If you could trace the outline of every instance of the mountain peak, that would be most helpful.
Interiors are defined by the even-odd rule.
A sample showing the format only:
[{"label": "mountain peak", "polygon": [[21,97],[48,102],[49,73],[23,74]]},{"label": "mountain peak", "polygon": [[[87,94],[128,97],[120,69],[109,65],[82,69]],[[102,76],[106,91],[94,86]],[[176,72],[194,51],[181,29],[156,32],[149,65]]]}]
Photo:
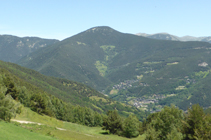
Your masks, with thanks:
[{"label": "mountain peak", "polygon": [[86,31],[87,32],[97,32],[95,31],[100,32],[101,32],[104,31],[102,32],[108,31],[106,32],[111,32],[115,31],[115,30],[108,26],[98,26],[91,28]]}]

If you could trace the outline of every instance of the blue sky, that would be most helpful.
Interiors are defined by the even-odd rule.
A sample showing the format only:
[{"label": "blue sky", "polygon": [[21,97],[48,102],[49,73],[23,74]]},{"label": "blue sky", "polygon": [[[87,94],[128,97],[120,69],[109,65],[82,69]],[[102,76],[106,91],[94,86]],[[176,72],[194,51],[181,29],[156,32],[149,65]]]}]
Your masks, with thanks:
[{"label": "blue sky", "polygon": [[44,38],[53,38],[61,40],[93,27],[98,26],[109,26],[121,32],[134,34],[139,32],[151,34],[155,33],[164,32],[179,36],[191,35],[192,36],[211,36],[211,0],[0,0],[0,10],[1,14],[0,21],[0,34],[9,34],[22,37],[25,36],[36,36]]}]

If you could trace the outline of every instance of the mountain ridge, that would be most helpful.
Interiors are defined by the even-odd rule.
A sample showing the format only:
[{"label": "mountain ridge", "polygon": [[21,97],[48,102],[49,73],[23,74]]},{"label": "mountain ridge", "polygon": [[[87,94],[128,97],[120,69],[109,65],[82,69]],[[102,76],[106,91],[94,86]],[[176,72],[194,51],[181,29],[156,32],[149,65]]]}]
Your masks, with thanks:
[{"label": "mountain ridge", "polygon": [[167,40],[180,41],[202,41],[211,43],[211,36],[197,37],[187,35],[185,36],[180,37],[178,36],[167,33],[160,33],[150,34],[142,33],[138,33],[134,35],[142,36],[155,39]]},{"label": "mountain ridge", "polygon": [[[195,100],[203,86],[202,83],[209,77],[210,65],[211,64],[210,55],[211,44],[207,42],[192,41],[180,42],[182,41],[163,40],[153,39],[126,33],[122,33],[109,27],[94,27],[89,29],[50,46],[40,49],[20,60],[18,64],[38,71],[46,75],[69,79],[80,82],[100,91],[104,91],[104,94],[108,95],[116,100],[125,102],[146,109],[145,106],[149,109],[153,109],[151,105],[142,105],[142,98],[144,98],[144,103],[146,98],[153,98],[153,103],[158,102],[158,105],[154,104],[159,110],[159,105],[168,105],[171,103],[178,105],[181,103],[180,107],[184,109],[188,107],[190,103],[195,103],[199,102],[204,107],[209,105],[205,102],[210,99],[209,88],[204,85],[206,89],[204,92],[207,98],[199,100]],[[166,96],[160,101],[157,100],[158,95]],[[204,75],[204,78],[199,76],[197,75]],[[174,95],[174,98],[168,95]],[[187,105],[182,101],[186,101]],[[202,64],[207,64],[206,66]]]},{"label": "mountain ridge", "polygon": [[18,61],[18,60],[32,52],[33,52],[39,49],[40,48],[45,47],[47,46],[55,43],[59,41],[55,39],[45,39],[37,37],[19,37],[11,35],[0,35],[0,60],[6,61],[9,62],[14,62]]}]

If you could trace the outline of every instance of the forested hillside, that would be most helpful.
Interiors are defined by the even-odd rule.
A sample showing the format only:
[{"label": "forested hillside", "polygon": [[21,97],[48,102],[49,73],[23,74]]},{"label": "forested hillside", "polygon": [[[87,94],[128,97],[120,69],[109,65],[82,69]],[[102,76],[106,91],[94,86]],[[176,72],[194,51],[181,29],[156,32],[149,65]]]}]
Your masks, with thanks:
[{"label": "forested hillside", "polygon": [[[105,126],[106,130],[110,130],[110,126],[116,125],[116,119],[108,120],[110,119],[110,115],[118,117],[119,124],[121,125],[121,131],[118,130],[118,134],[127,137],[137,137],[139,134],[139,119],[142,120],[146,115],[145,113],[133,107],[122,104],[105,97],[105,96],[98,92],[84,85],[74,82],[69,81],[64,79],[53,78],[42,75],[35,71],[18,66],[18,65],[7,62],[0,61],[0,116],[0,120],[9,121],[18,114],[22,112],[23,106],[30,108],[31,110],[40,114],[41,115],[45,115],[64,121],[85,125],[90,127],[99,126],[97,127]],[[132,118],[134,130],[133,132],[130,132],[130,122]],[[110,132],[116,134],[117,130]],[[134,114],[138,115],[138,119],[135,115]],[[114,110],[116,111],[109,111]]]},{"label": "forested hillside", "polygon": [[[42,97],[50,98],[55,98],[55,97],[64,102],[69,103],[72,105],[77,105],[90,108],[100,113],[105,113],[109,110],[117,109],[122,116],[127,116],[131,113],[139,114],[139,119],[143,119],[145,113],[135,108],[110,99],[104,95],[95,90],[80,83],[75,82],[64,79],[57,78],[45,76],[33,70],[28,69],[11,63],[1,61],[0,66],[3,75],[6,75],[5,79],[13,84],[14,90],[19,95],[19,90],[24,93],[24,99],[26,96],[27,104],[29,104],[32,97],[35,93]],[[16,99],[18,95],[14,92],[14,99]]]},{"label": "forested hillside", "polygon": [[[43,48],[20,60],[18,64],[38,71],[46,75],[69,79],[80,82],[100,91],[119,101],[133,105],[144,110],[154,111],[159,110],[165,105],[169,105],[173,103],[185,110],[192,104],[198,103],[204,107],[209,107],[211,103],[207,102],[210,98],[210,87],[206,84],[210,78],[210,65],[211,61],[210,53],[211,45],[210,43],[194,41],[186,42],[162,40],[157,40],[130,34],[121,33],[109,27],[94,27],[62,41],[51,46]],[[200,98],[196,100],[199,96]]]},{"label": "forested hillside", "polygon": [[59,41],[60,40],[52,39],[44,39],[36,37],[25,37],[21,38],[16,36],[8,35],[0,35],[0,60],[1,60],[9,62],[15,62],[21,58],[35,51],[40,48],[45,47],[49,45],[51,45]]},{"label": "forested hillside", "polygon": [[[10,119],[23,111],[23,105],[42,115],[46,115],[65,121],[85,125],[92,127],[96,126],[100,127],[104,130],[108,130],[104,134],[113,134],[129,138],[137,137],[140,135],[145,135],[146,140],[157,139],[163,140],[164,139],[175,139],[179,140],[194,139],[210,139],[211,130],[210,123],[211,118],[209,114],[205,114],[202,107],[195,105],[191,106],[186,113],[174,106],[168,107],[165,106],[160,112],[150,114],[141,124],[138,118],[147,117],[144,113],[133,108],[110,100],[109,105],[105,100],[109,100],[99,93],[83,85],[77,83],[62,79],[53,78],[42,75],[35,71],[27,69],[11,63],[0,62],[0,83],[1,87],[0,92],[0,118],[6,121],[10,121]],[[86,107],[83,107],[83,104],[77,105],[77,102],[68,101],[69,97],[60,91],[60,98],[64,95],[66,101],[59,99],[57,94],[52,95],[53,91],[57,91],[57,93],[61,87],[63,87],[64,92],[67,86],[71,94],[77,94],[85,96],[80,102],[86,103]],[[36,131],[40,133],[38,130],[53,129],[48,126],[39,127],[34,125],[31,126],[27,125],[22,125],[22,127],[28,129]],[[99,108],[102,106],[98,106],[98,101],[109,110],[102,110],[106,108]],[[15,130],[15,134],[18,129],[11,125],[9,126]],[[86,101],[87,97],[92,97],[90,101]],[[22,133],[27,133],[27,131],[21,129]],[[206,113],[211,112],[207,108]],[[60,86],[57,82],[63,83]],[[79,95],[74,95],[75,99]],[[51,131],[47,134],[51,136]],[[53,87],[53,82],[56,86]],[[47,81],[51,79],[51,82]],[[67,90],[65,94],[68,94]],[[90,107],[94,105],[94,108]],[[4,126],[8,128],[8,125]]]}]

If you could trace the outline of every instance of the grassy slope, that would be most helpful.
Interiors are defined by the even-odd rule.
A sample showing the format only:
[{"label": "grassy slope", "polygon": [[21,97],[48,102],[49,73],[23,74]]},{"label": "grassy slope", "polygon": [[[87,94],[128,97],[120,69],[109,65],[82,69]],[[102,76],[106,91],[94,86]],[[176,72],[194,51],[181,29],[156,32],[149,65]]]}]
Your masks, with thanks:
[{"label": "grassy slope", "polygon": [[[63,140],[79,140],[83,139],[90,140],[126,140],[127,138],[116,136],[118,135],[111,135],[105,134],[106,132],[100,127],[89,127],[77,124],[66,122],[60,121],[50,117],[46,116],[42,116],[34,112],[27,108],[23,108],[22,112],[19,116],[18,114],[15,119],[20,120],[25,120],[34,122],[38,122],[43,124],[45,125],[29,124],[20,124],[21,127],[25,127],[26,129],[30,129],[33,131],[43,135],[50,135],[56,138]],[[144,139],[144,135],[136,138],[133,139],[135,140],[142,140]],[[62,128],[67,130],[59,130],[55,128],[57,127]]]},{"label": "grassy slope", "polygon": [[23,128],[19,126],[15,125],[11,123],[7,123],[2,121],[0,121],[0,139],[3,140],[30,140],[28,139],[33,140],[54,140],[57,139],[46,135],[39,134]]}]

